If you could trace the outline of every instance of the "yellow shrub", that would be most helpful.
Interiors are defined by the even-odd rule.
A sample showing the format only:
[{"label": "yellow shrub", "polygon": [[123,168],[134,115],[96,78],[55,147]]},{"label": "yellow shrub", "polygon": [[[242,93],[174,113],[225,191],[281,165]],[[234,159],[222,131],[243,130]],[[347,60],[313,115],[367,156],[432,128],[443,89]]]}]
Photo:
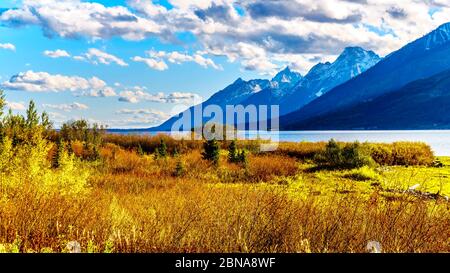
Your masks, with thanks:
[{"label": "yellow shrub", "polygon": [[57,169],[52,169],[48,159],[48,155],[51,145],[44,140],[38,140],[33,144],[24,144],[13,148],[10,139],[5,138],[0,147],[0,185],[4,193],[9,194],[20,192],[26,188],[35,192],[43,194],[57,193],[64,195],[75,195],[83,193],[87,190],[87,181],[89,173],[77,160],[74,155],[70,155],[66,152],[63,152],[61,158],[61,166]]}]

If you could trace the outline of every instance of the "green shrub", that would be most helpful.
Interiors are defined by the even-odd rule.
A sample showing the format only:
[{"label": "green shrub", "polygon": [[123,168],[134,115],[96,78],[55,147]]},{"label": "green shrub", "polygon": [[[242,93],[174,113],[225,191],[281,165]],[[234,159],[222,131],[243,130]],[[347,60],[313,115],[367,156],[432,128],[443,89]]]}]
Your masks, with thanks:
[{"label": "green shrub", "polygon": [[247,153],[245,149],[239,150],[237,149],[237,145],[235,140],[233,140],[230,144],[228,148],[228,161],[231,163],[241,163],[245,165],[247,162]]},{"label": "green shrub", "polygon": [[324,151],[320,153],[318,153],[314,159],[315,163],[321,167],[343,169],[347,169],[360,168],[364,166],[369,166],[374,164],[374,162],[370,155],[370,151],[362,145],[357,142],[353,143],[345,144],[343,147],[334,140],[332,139],[327,144]]},{"label": "green shrub", "polygon": [[342,156],[343,160],[342,165],[345,168],[360,168],[364,166],[373,166],[374,162],[370,154],[370,151],[365,147],[357,142],[348,144],[343,148],[342,152]]}]

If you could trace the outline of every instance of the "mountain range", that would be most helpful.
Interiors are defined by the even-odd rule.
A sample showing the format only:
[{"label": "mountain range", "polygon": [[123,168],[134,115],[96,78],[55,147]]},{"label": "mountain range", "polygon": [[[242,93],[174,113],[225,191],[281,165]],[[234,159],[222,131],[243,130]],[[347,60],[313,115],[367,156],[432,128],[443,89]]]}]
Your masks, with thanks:
[{"label": "mountain range", "polygon": [[[247,81],[239,79],[224,89],[216,93],[201,105],[218,105],[223,108],[227,105],[280,105],[280,126],[282,130],[383,129],[433,129],[450,128],[450,119],[445,102],[450,102],[450,23],[446,23],[428,34],[412,42],[383,58],[371,51],[367,51],[359,47],[347,47],[333,63],[319,63],[303,76],[287,67],[270,80],[259,79]],[[151,130],[170,130],[178,115]],[[193,124],[194,128],[202,124]],[[193,111],[192,107],[185,111]]]},{"label": "mountain range", "polygon": [[377,98],[354,105],[302,122],[301,128],[304,130],[346,130],[350,129],[359,130],[408,130],[431,129],[450,129],[450,70],[448,70],[426,79],[423,79],[412,82],[397,90],[388,93]]},{"label": "mountain range", "polygon": [[[367,51],[359,47],[347,47],[333,64],[329,62],[317,64],[304,76],[297,72],[293,71],[287,67],[274,76],[271,80],[257,79],[246,81],[240,78],[225,88],[212,95],[209,99],[202,103],[202,108],[211,105],[217,105],[224,109],[228,105],[241,105],[245,106],[252,105],[280,105],[280,114],[287,114],[298,109],[319,97],[325,94],[331,89],[336,86],[347,81],[365,71],[380,61],[380,57],[371,51]],[[158,131],[167,131],[171,129],[174,122],[183,114],[187,111],[193,112],[193,106],[183,113],[168,120],[161,125],[152,129]],[[192,118],[193,127],[201,126],[201,124],[195,124]],[[206,118],[203,122],[207,122]]]},{"label": "mountain range", "polygon": [[[288,130],[292,129],[299,130],[306,128],[304,125],[308,124],[307,128],[312,128],[310,124],[319,123],[324,115],[338,112],[349,107],[372,100],[387,93],[395,91],[409,83],[418,80],[427,78],[444,71],[450,68],[450,23],[447,23],[425,36],[405,46],[397,51],[390,54],[370,69],[358,76],[332,89],[325,95],[313,101],[304,107],[294,112],[280,118],[281,128]],[[381,112],[377,111],[374,115],[378,115],[387,122],[392,117]],[[351,125],[345,129],[352,129]],[[431,124],[429,128],[433,128]]]}]

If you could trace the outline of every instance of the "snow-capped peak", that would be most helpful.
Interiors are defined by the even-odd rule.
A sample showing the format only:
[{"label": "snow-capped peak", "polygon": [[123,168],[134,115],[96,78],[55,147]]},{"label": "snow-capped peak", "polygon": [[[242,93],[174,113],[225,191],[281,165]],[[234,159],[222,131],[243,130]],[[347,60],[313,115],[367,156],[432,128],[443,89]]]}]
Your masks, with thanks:
[{"label": "snow-capped peak", "polygon": [[273,83],[275,83],[275,85],[287,85],[285,84],[293,85],[297,83],[302,77],[301,74],[298,73],[293,71],[288,67],[286,67],[286,68],[278,73],[272,80]]}]

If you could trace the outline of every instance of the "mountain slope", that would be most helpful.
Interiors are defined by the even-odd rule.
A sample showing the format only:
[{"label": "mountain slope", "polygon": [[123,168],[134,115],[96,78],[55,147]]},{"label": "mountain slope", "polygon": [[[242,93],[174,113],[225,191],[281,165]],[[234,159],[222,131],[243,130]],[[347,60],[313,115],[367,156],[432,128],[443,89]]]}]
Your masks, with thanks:
[{"label": "mountain slope", "polygon": [[[381,58],[372,51],[367,51],[358,47],[348,47],[342,53],[333,63],[320,63],[313,67],[305,77],[287,67],[276,75],[270,80],[255,80],[245,81],[240,78],[224,89],[211,96],[208,100],[201,104],[204,107],[211,105],[217,105],[224,109],[226,105],[242,105],[246,106],[251,105],[280,105],[280,113],[285,114],[300,108],[307,103],[326,93],[330,89],[344,82],[365,71],[377,63]],[[173,117],[159,126],[150,129],[164,131],[171,130],[173,124],[181,115]],[[193,114],[193,107],[184,112],[189,111]],[[250,119],[246,122],[254,122],[257,120]],[[192,119],[194,126],[199,126],[202,124],[194,124],[194,120]]]},{"label": "mountain slope", "polygon": [[306,120],[336,111],[341,108],[366,101],[377,97],[397,89],[415,80],[426,78],[450,68],[450,23],[447,23],[425,36],[407,45],[401,49],[391,54],[376,65],[364,73],[343,84],[332,89],[326,94],[310,103],[301,109],[285,116],[281,117],[280,122],[282,128],[297,129],[296,125],[300,124]]},{"label": "mountain slope", "polygon": [[450,69],[429,78],[413,82],[395,91],[381,96],[373,100],[361,103],[357,105],[345,108],[295,125],[295,129],[310,130],[308,129],[323,130],[376,129],[380,130],[401,129],[450,129]]},{"label": "mountain slope", "polygon": [[[224,89],[212,95],[209,99],[202,103],[202,107],[205,107],[209,105],[217,105],[223,108],[227,105],[235,105],[239,104],[246,99],[256,93],[257,93],[266,88],[270,85],[270,80],[255,80],[245,81],[240,78],[235,81],[235,82],[228,86]],[[179,119],[181,115],[189,111],[189,112],[193,113],[193,106],[183,112],[169,119],[159,126],[149,129],[155,131],[170,131],[174,122]],[[201,126],[201,120],[196,122],[200,124],[194,124],[193,114],[192,116],[191,123],[195,126]],[[192,128],[184,128],[184,130],[189,130]]]},{"label": "mountain slope", "polygon": [[255,80],[245,81],[240,78],[224,89],[212,95],[208,100],[203,103],[204,106],[213,104],[222,106],[229,105],[233,105],[238,104],[245,100],[249,97],[256,93],[257,93],[266,88],[270,85],[270,81],[266,80],[261,80],[257,79]]},{"label": "mountain slope", "polygon": [[291,71],[289,67],[287,67],[281,71],[273,78],[268,86],[264,89],[254,94],[242,102],[241,104],[245,106],[250,105],[278,105],[283,101],[285,97],[290,95],[292,93],[291,89],[304,79],[299,73]]},{"label": "mountain slope", "polygon": [[[306,76],[294,82],[291,81],[287,86],[272,85],[260,92],[251,96],[242,103],[245,105],[280,105],[280,112],[282,115],[296,110],[326,93],[334,87],[345,82],[362,73],[380,61],[380,57],[372,51],[367,51],[359,47],[347,47],[337,59],[332,63],[320,63],[315,66],[308,72]],[[271,81],[274,82],[280,76],[278,75]]]}]

